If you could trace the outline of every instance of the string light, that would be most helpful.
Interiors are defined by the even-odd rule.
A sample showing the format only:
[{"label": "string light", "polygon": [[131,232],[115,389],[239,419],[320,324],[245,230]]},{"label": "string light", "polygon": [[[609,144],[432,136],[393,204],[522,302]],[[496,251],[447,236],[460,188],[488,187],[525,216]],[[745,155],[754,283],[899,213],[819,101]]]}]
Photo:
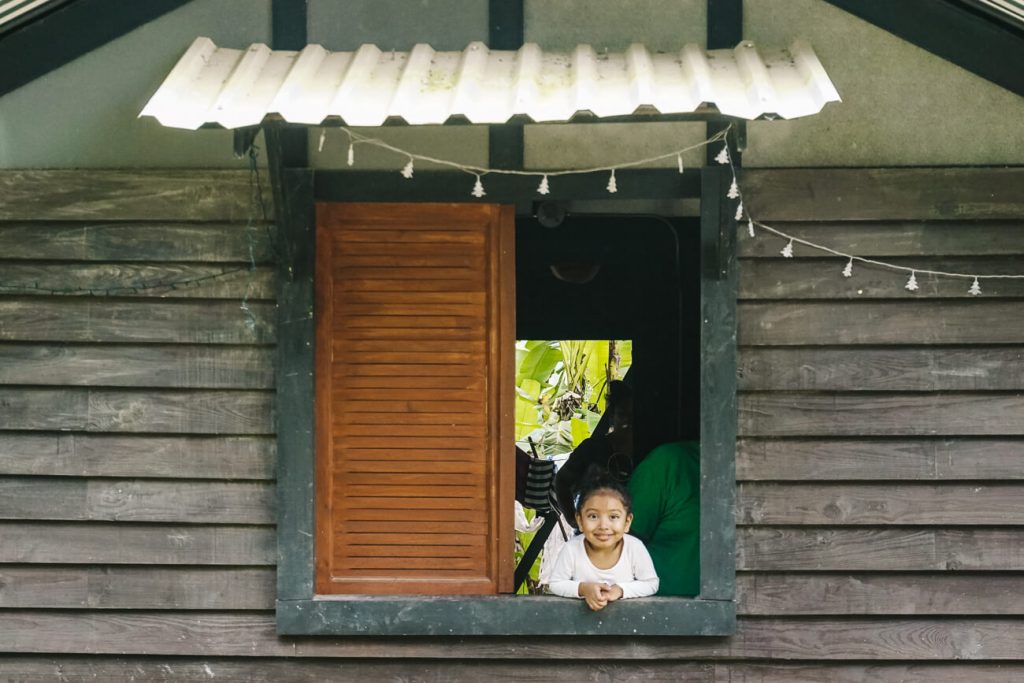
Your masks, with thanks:
[{"label": "string light", "polygon": [[476,180],[473,188],[471,194],[475,197],[480,198],[486,195],[486,193],[483,187],[481,176],[479,174],[475,174]]},{"label": "string light", "polygon": [[546,173],[542,178],[537,190],[538,194],[544,195],[548,195],[550,193],[548,177]]},{"label": "string light", "polygon": [[401,172],[404,178],[413,178],[413,160],[421,161],[459,170],[476,176],[471,195],[478,198],[486,196],[481,177],[488,174],[527,176],[539,179],[537,194],[545,195],[550,192],[550,177],[608,172],[610,176],[605,190],[614,194],[617,190],[616,170],[637,167],[674,158],[679,172],[684,173],[683,153],[723,141],[723,146],[713,160],[719,164],[729,165],[734,175],[726,195],[728,199],[738,200],[735,215],[737,222],[746,217],[748,235],[752,238],[758,237],[755,227],[788,241],[780,252],[784,258],[793,258],[796,244],[843,258],[847,261],[841,275],[846,278],[852,277],[854,261],[907,273],[908,281],[904,286],[910,291],[917,291],[917,273],[953,278],[967,278],[973,281],[967,292],[976,297],[982,293],[980,279],[1024,279],[1024,274],[980,274],[940,271],[900,265],[847,253],[791,235],[755,219],[745,210],[742,188],[739,184],[726,141],[731,127],[726,128],[701,142],[656,156],[603,166],[579,169],[532,171],[508,169],[494,169],[413,153],[347,128],[341,127],[350,139],[348,165],[354,164],[353,144],[367,144],[396,153],[409,160]]},{"label": "string light", "polygon": [[326,138],[326,134],[327,130],[325,127],[321,132],[318,143],[318,152],[322,152],[325,144]]},{"label": "string light", "polygon": [[351,167],[354,165],[354,145],[351,141],[348,146],[347,161],[347,165]]}]

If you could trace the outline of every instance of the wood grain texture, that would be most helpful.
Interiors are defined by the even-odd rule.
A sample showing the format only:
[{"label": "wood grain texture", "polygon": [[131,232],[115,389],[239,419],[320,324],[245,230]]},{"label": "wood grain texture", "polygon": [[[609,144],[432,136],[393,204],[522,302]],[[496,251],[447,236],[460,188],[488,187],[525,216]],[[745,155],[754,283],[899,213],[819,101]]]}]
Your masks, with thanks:
[{"label": "wood grain texture", "polygon": [[51,264],[0,262],[4,276],[0,284],[0,294],[8,295],[105,296],[116,296],[122,298],[169,298],[242,299],[246,297],[251,301],[273,299],[273,273],[269,267],[251,268],[246,264],[199,265],[183,264],[144,265],[140,264]]},{"label": "wood grain texture", "polygon": [[262,264],[273,260],[272,240],[275,230],[273,224],[238,222],[170,223],[145,221],[121,222],[24,222],[0,223],[0,255],[9,260],[104,262],[168,262],[221,264],[225,263]]},{"label": "wood grain texture", "polygon": [[101,345],[38,343],[0,343],[0,383],[30,385],[182,388],[267,389],[273,387],[273,349],[267,347],[191,345]]},{"label": "wood grain texture", "polygon": [[[7,170],[0,172],[0,220],[56,221],[61,220],[139,220],[194,221],[245,220],[250,212],[250,180],[248,171],[218,170],[91,170],[87,173],[75,170]],[[267,190],[266,197],[269,211],[270,194]]]},{"label": "wood grain texture", "polygon": [[878,391],[1003,391],[1024,389],[1024,347],[975,347],[968,348],[958,347],[854,348],[775,348],[745,347],[739,351],[739,390]]},{"label": "wood grain texture", "polygon": [[918,483],[890,484],[745,482],[738,485],[736,511],[737,523],[775,525],[902,525],[969,526],[990,525],[1011,526],[1024,524],[1024,486],[1009,484],[965,484],[955,483],[933,484]]},{"label": "wood grain texture", "polygon": [[0,477],[0,519],[15,520],[49,520],[159,522],[239,524],[273,524],[275,517],[275,493],[272,485],[260,482],[241,482],[113,479],[83,479],[64,477]]},{"label": "wood grain texture", "polygon": [[1020,419],[1024,409],[1024,394],[969,392],[924,394],[860,393],[827,394],[794,392],[750,392],[739,395],[739,433],[743,436],[926,436],[937,435],[960,436],[1006,436],[1024,434],[1024,422]]},{"label": "wood grain texture", "polygon": [[84,477],[136,477],[267,480],[273,478],[275,462],[275,444],[272,437],[229,436],[225,437],[181,436],[157,436],[121,434],[114,436],[100,434],[0,432],[0,475],[38,475]]},{"label": "wood grain texture", "polygon": [[1024,622],[1015,618],[890,619],[748,618],[740,620],[738,632],[734,638],[677,637],[618,639],[614,645],[592,638],[475,638],[444,642],[435,638],[309,637],[279,638],[274,631],[273,615],[258,613],[121,612],[41,611],[6,610],[0,613],[0,648],[6,651],[47,654],[91,654],[256,657],[349,657],[403,659],[416,658],[491,660],[515,654],[517,661],[554,659],[566,661],[651,660],[664,661],[719,658],[859,661],[886,660],[891,662],[972,660],[979,661],[1017,660],[1024,642]]},{"label": "wood grain texture", "polygon": [[102,297],[49,298],[37,297],[0,298],[0,340],[19,341],[188,343],[219,344],[268,344],[274,342],[274,305],[267,302],[247,302],[248,314],[238,301],[192,301],[188,300],[132,301]]},{"label": "wood grain texture", "polygon": [[940,168],[897,169],[888,169],[794,169],[745,170],[743,174],[744,198],[752,215],[764,221],[881,220],[1017,219],[1024,214],[1024,168]]},{"label": "wood grain texture", "polygon": [[[760,259],[747,259],[741,262],[739,296],[742,300],[817,299],[858,300],[897,299],[901,300],[946,299],[975,299],[969,291],[972,282],[971,278],[954,278],[918,272],[914,275],[919,289],[911,291],[905,288],[910,272],[855,262],[850,278],[840,275],[847,264],[847,259],[806,259],[801,252],[798,258]],[[903,258],[886,258],[887,262],[912,268],[944,272],[981,274],[1011,274],[1019,271],[1018,261],[1011,257],[996,259],[938,259],[919,256]],[[1024,279],[989,279],[979,282],[986,298],[1021,298],[1024,294]],[[786,240],[779,238],[776,253],[785,246]],[[1017,250],[1024,252],[1024,243]]]},{"label": "wood grain texture", "polygon": [[828,302],[740,302],[738,309],[738,332],[740,345],[831,345],[892,344],[896,345],[953,344],[1019,344],[1024,335],[1024,302],[986,300],[982,298],[966,302],[953,301],[883,302],[850,302],[840,305]]},{"label": "wood grain texture", "polygon": [[478,683],[483,680],[547,683],[554,678],[569,681],[599,680],[605,683],[713,683],[727,679],[715,678],[715,664],[694,662],[624,662],[566,661],[522,662],[513,660],[465,661],[414,659],[397,661],[389,659],[336,661],[308,659],[299,660],[259,658],[229,659],[210,657],[166,660],[131,657],[5,657],[0,661],[6,673],[14,680],[27,683],[55,680],[62,676],[72,681],[149,681],[160,683],[210,678],[231,683],[323,683],[327,681],[359,681],[363,683],[423,683],[441,681],[448,683]]},{"label": "wood grain texture", "polygon": [[356,680],[366,683],[387,682],[429,683],[441,678],[448,683],[477,683],[482,680],[546,683],[554,679],[570,681],[598,680],[607,683],[863,683],[867,681],[898,681],[905,683],[1005,683],[1024,678],[1024,665],[1014,663],[862,664],[827,663],[823,664],[757,663],[736,662],[724,663],[673,661],[631,661],[623,663],[595,661],[521,660],[462,661],[427,659],[390,660],[320,660],[314,659],[190,657],[168,660],[140,657],[108,656],[79,657],[61,655],[55,656],[5,656],[1,662],[12,679],[32,683],[58,679],[62,676],[74,681],[151,681],[159,683],[209,678],[234,683],[274,683],[285,680],[295,683],[321,683],[325,681]]},{"label": "wood grain texture", "polygon": [[742,527],[737,533],[737,567],[742,570],[773,571],[791,570],[800,571],[915,571],[956,570],[1000,571],[1024,569],[1024,534],[1015,529],[903,528],[854,528]]},{"label": "wood grain texture", "polygon": [[6,563],[176,565],[273,565],[276,552],[276,541],[273,528],[253,526],[180,526],[132,523],[0,522],[0,562]]},{"label": "wood grain texture", "polygon": [[[503,578],[501,568],[512,564],[504,529],[511,529],[511,485],[501,455],[513,441],[502,425],[512,417],[501,413],[502,396],[511,394],[511,372],[504,367],[514,348],[513,301],[499,301],[503,286],[511,292],[515,269],[511,251],[513,216],[500,207],[429,204],[318,204],[317,209],[317,417],[320,426],[317,463],[318,593],[480,594],[511,591],[511,577]],[[378,447],[392,452],[406,445],[399,440],[409,436],[466,437],[473,440],[459,455],[473,457],[473,466],[457,471],[422,466],[415,472],[351,467],[352,439],[375,437]],[[421,517],[419,507],[486,511],[475,526],[464,521]],[[367,264],[382,254],[414,257],[416,266]],[[458,267],[447,264],[451,250],[474,257]],[[479,542],[440,549],[461,534]],[[437,374],[407,374],[404,367],[445,369]],[[421,381],[439,376],[450,385],[440,390]],[[383,364],[395,368],[392,375],[366,372]],[[404,533],[401,548],[385,540]],[[373,377],[375,387],[351,379]],[[352,303],[349,295],[372,296]],[[451,294],[466,295],[470,300],[461,302]],[[433,457],[444,463],[444,450]]]},{"label": "wood grain texture", "polygon": [[136,432],[191,434],[270,434],[274,433],[273,394],[263,391],[223,391],[219,390],[159,391],[78,388],[46,389],[0,387],[0,407],[4,414],[4,430],[112,432]]},{"label": "wood grain texture", "polygon": [[[977,220],[856,222],[831,220],[822,218],[807,222],[772,221],[771,226],[786,234],[845,253],[868,257],[879,257],[888,262],[901,262],[901,258],[914,263],[950,257],[983,257],[970,259],[980,265],[990,261],[1007,262],[1024,251],[1024,237],[1020,230],[1020,214],[1008,220],[992,221]],[[751,265],[750,259],[766,258],[777,260],[786,240],[767,231],[756,232],[756,238],[749,238],[746,225],[741,225],[737,245],[742,270]],[[837,260],[836,256],[820,251],[795,245],[793,264],[811,259]],[[854,273],[869,266],[855,264]],[[840,271],[845,263],[839,260]]]},{"label": "wood grain texture", "polygon": [[900,615],[938,616],[955,615],[1024,615],[1024,574],[964,573],[929,574],[913,573],[884,574],[876,573],[742,573],[737,577],[738,595],[738,610],[741,615],[781,616],[786,615],[833,615],[837,616]]},{"label": "wood grain texture", "polygon": [[729,663],[715,664],[714,669],[714,680],[718,683],[863,683],[867,681],[898,681],[902,683],[990,683],[1004,683],[1021,679],[1024,675],[1024,665],[1013,663],[989,664],[948,662],[937,664],[809,664],[765,663],[761,664]]},{"label": "wood grain texture", "polygon": [[22,565],[0,567],[0,607],[43,609],[134,609],[265,610],[274,608],[274,568],[134,567],[110,566],[94,567]]},{"label": "wood grain texture", "polygon": [[829,481],[834,480],[980,480],[1010,481],[1023,479],[1024,440],[991,438],[951,438],[869,439],[853,437],[834,439],[777,439],[743,438],[737,442],[737,477],[740,481],[767,480]]}]

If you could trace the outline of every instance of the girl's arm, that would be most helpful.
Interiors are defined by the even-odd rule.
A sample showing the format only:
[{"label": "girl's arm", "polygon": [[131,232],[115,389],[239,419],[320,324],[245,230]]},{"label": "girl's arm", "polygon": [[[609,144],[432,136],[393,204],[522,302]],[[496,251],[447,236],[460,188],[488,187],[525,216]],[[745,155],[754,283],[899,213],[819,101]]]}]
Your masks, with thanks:
[{"label": "girl's arm", "polygon": [[551,593],[564,597],[579,598],[579,581],[573,579],[573,568],[575,564],[573,548],[574,544],[570,542],[562,546],[551,573],[548,588]]},{"label": "girl's arm", "polygon": [[634,543],[629,543],[630,564],[633,580],[616,583],[622,589],[622,598],[646,597],[656,593],[660,583],[650,556],[644,545],[638,540],[634,539]]}]

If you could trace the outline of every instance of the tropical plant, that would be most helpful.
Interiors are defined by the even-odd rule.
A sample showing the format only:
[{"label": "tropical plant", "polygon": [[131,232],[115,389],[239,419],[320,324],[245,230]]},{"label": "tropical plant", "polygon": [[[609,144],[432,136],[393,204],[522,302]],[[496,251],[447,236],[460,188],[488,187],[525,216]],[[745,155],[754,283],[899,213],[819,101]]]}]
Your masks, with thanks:
[{"label": "tropical plant", "polygon": [[[540,457],[560,462],[594,431],[603,411],[604,397],[608,382],[622,378],[632,363],[632,342],[628,340],[576,340],[548,341],[533,340],[516,342],[517,363],[515,416],[517,445],[528,452],[532,450]],[[534,533],[517,532],[516,563],[520,562],[522,554],[534,537]],[[531,568],[527,584],[520,589],[520,593],[532,592],[539,576],[540,557]],[[526,510],[528,519],[533,519],[533,510]]]}]

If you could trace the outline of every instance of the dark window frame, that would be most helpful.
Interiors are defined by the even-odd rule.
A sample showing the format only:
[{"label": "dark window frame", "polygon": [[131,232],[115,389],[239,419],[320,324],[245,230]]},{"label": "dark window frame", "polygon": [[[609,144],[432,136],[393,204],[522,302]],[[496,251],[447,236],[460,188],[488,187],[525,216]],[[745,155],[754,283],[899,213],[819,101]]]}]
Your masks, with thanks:
[{"label": "dark window frame", "polygon": [[[546,596],[317,596],[314,591],[314,354],[313,286],[315,255],[315,201],[430,201],[519,203],[535,200],[535,178],[508,176],[488,178],[487,196],[479,201],[471,197],[463,172],[418,172],[413,183],[394,172],[348,172],[284,169],[277,180],[278,264],[277,391],[277,458],[278,544],[276,622],[279,635],[465,636],[470,635],[729,635],[736,632],[734,519],[736,420],[736,225],[726,193],[732,178],[727,167],[708,167],[679,174],[676,170],[646,169],[619,174],[617,199],[666,200],[701,197],[701,587],[698,597],[655,597],[625,601],[593,614],[578,602]],[[554,201],[608,199],[603,182],[590,176],[561,177]]]}]

